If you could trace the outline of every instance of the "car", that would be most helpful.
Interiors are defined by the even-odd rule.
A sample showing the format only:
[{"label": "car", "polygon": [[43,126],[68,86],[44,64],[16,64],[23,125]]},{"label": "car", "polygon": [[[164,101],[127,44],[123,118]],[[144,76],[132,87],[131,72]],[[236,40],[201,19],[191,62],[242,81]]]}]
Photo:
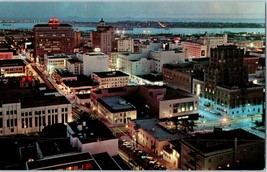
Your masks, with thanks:
[{"label": "car", "polygon": [[140,150],[136,153],[142,155],[143,153],[144,152]]},{"label": "car", "polygon": [[148,156],[148,154],[145,154],[141,156],[141,159],[146,159]]},{"label": "car", "polygon": [[145,157],[150,160],[152,160],[154,158],[150,156]]},{"label": "car", "polygon": [[165,166],[161,165],[159,168],[159,170],[166,170],[167,168]]},{"label": "car", "polygon": [[152,159],[154,160],[149,161],[149,165],[150,164],[154,165],[157,161],[157,159]]},{"label": "car", "polygon": [[151,162],[154,158],[150,156],[146,157],[146,159],[144,161],[147,163],[149,163],[150,160]]},{"label": "car", "polygon": [[130,149],[131,151],[135,150],[135,147],[133,145]]},{"label": "car", "polygon": [[131,144],[129,144],[125,146],[127,149],[132,149],[130,148],[135,147]]},{"label": "car", "polygon": [[139,151],[136,147],[135,149],[132,150],[133,153],[135,153]]},{"label": "car", "polygon": [[126,146],[130,144],[130,142],[125,141],[127,142],[125,142],[121,145]]},{"label": "car", "polygon": [[154,165],[153,168],[155,169],[159,169],[161,165],[161,163],[157,161]]}]

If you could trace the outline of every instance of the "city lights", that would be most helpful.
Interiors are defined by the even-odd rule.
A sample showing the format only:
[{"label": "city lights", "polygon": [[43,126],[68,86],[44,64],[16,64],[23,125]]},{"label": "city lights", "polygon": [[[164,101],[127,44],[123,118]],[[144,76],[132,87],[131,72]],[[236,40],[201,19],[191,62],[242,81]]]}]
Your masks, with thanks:
[{"label": "city lights", "polygon": [[[55,4],[40,2],[36,3],[24,2],[8,3],[0,1],[0,95],[0,152],[9,152],[0,154],[0,170],[76,170],[172,170],[176,171],[189,170],[265,170],[265,98],[265,31],[265,4],[261,2],[198,2],[190,3],[170,1],[164,2],[128,2],[118,3],[110,1],[105,3],[93,2],[84,2],[80,3],[60,2]],[[247,12],[237,14],[233,9]],[[48,18],[52,14],[57,16]]]}]

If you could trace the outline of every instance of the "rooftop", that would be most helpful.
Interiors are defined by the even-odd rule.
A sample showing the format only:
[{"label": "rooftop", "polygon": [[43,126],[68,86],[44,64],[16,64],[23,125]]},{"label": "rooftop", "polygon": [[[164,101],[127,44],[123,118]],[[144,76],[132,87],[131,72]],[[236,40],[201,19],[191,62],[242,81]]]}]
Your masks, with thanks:
[{"label": "rooftop", "polygon": [[68,138],[55,138],[57,139],[53,139],[38,141],[38,143],[39,147],[44,157],[49,156],[60,154],[72,152],[76,151],[75,150],[70,144],[70,142]]},{"label": "rooftop", "polygon": [[95,74],[99,77],[102,78],[117,77],[122,77],[129,76],[129,75],[124,73],[120,71],[108,71],[106,72],[92,72]]},{"label": "rooftop", "polygon": [[97,170],[99,170],[95,164],[93,160],[91,155],[88,152],[84,153],[78,153],[66,155],[62,155],[57,157],[46,159],[42,159],[37,161],[27,162],[28,170],[54,170],[58,169],[57,170],[68,167],[71,165],[90,163],[90,164],[95,167],[92,169]]},{"label": "rooftop", "polygon": [[104,97],[106,98],[102,98],[98,99],[98,102],[108,109],[109,111],[115,113],[113,112],[118,112],[131,111],[136,110],[136,107],[129,103],[126,103],[126,100],[122,99],[124,98],[118,97]]},{"label": "rooftop", "polygon": [[238,146],[255,142],[264,142],[264,139],[261,138],[242,129],[234,129],[236,130],[224,131],[219,131],[211,133],[202,134],[198,134],[198,135],[183,139],[182,142],[183,144],[190,145],[192,148],[200,150],[203,153],[209,153],[214,152],[219,150],[232,149],[234,144],[234,139],[237,138],[237,146]]},{"label": "rooftop", "polygon": [[94,120],[89,120],[85,121],[85,126],[82,124],[74,122],[68,123],[68,124],[71,128],[75,134],[72,136],[79,137],[79,140],[83,143],[87,143],[96,142],[99,140],[103,140],[116,139],[116,138],[113,134],[103,123],[96,119]]},{"label": "rooftop", "polygon": [[154,82],[163,81],[163,75],[156,75],[150,74],[147,74],[143,75],[139,75],[138,77],[145,79],[151,82]]},{"label": "rooftop", "polygon": [[90,99],[90,94],[76,94],[76,96],[80,99]]},{"label": "rooftop", "polygon": [[191,98],[196,97],[192,94],[191,94],[179,89],[174,89],[167,87],[166,88],[166,95],[164,96],[164,100],[180,99],[185,98]]},{"label": "rooftop", "polygon": [[38,24],[33,26],[35,27],[33,28],[44,27],[73,27],[71,25],[67,24],[61,24],[54,26],[56,25],[42,24]]},{"label": "rooftop", "polygon": [[122,170],[122,169],[110,155],[106,152],[102,153],[92,155],[95,160],[99,166],[100,166],[101,170]]},{"label": "rooftop", "polygon": [[69,58],[64,54],[58,54],[54,55],[51,55],[45,56],[49,59],[51,59],[56,58],[54,59],[59,58]]},{"label": "rooftop", "polygon": [[54,72],[62,77],[69,77],[76,76],[74,74],[65,69],[58,68],[60,69],[56,68],[55,67]]},{"label": "rooftop", "polygon": [[84,54],[87,54],[85,55],[94,56],[100,56],[107,55],[101,52],[88,52]]},{"label": "rooftop", "polygon": [[82,61],[81,61],[77,58],[70,58],[72,59],[68,59],[67,61],[72,64],[77,63],[82,63]]},{"label": "rooftop", "polygon": [[68,104],[70,103],[65,96],[55,96],[53,95],[45,96],[39,92],[34,88],[20,88],[19,85],[19,80],[14,80],[12,81],[16,83],[10,83],[4,84],[0,83],[0,96],[2,101],[0,105],[1,106],[5,103],[16,103],[21,102],[21,108],[35,107],[42,106],[47,106],[61,104]]},{"label": "rooftop", "polygon": [[24,62],[22,61],[24,60],[18,59],[3,59],[5,60],[0,60],[0,67],[13,66],[26,66]]},{"label": "rooftop", "polygon": [[162,141],[169,140],[167,141],[181,139],[185,137],[185,135],[181,133],[177,132],[176,133],[172,133],[165,129],[159,125],[158,124],[160,121],[156,118],[152,118],[150,119],[140,119],[132,120],[136,123],[134,124],[138,124],[140,127],[141,128],[147,132],[152,136],[160,141]]}]

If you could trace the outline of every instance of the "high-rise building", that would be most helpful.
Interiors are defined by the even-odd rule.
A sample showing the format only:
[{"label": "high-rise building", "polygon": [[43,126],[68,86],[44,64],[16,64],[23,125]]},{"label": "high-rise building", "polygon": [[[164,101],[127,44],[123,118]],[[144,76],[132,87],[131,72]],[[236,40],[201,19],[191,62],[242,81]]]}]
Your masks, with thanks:
[{"label": "high-rise building", "polygon": [[229,88],[233,87],[237,87],[238,88],[248,84],[248,76],[247,67],[244,67],[243,63],[244,55],[243,49],[238,48],[235,46],[218,46],[218,48],[215,48],[211,49],[211,54],[209,67],[205,70],[205,74],[204,79],[205,83],[205,87],[207,90],[205,93],[205,97],[212,99],[212,95],[214,95],[215,90],[216,86],[229,87]]},{"label": "high-rise building", "polygon": [[233,46],[220,46],[211,49],[211,54],[209,66],[205,69],[204,74],[204,82],[199,82],[194,79],[193,88],[193,92],[198,95],[204,99],[199,102],[204,104],[211,106],[214,110],[223,115],[236,116],[250,115],[257,114],[262,114],[263,110],[263,88],[248,82],[248,72],[247,67],[244,66],[244,49]]},{"label": "high-rise building", "polygon": [[82,39],[81,32],[80,33],[79,29],[76,29],[75,33],[74,31],[74,44],[75,48],[79,48],[81,44]]},{"label": "high-rise building", "polygon": [[106,26],[105,21],[103,21],[103,18],[102,18],[97,27],[97,31],[95,31],[91,32],[90,37],[90,38],[92,42],[92,46],[93,50],[96,48],[100,48],[101,52],[108,54],[108,52],[114,51],[113,50],[115,42],[115,37],[114,28],[111,26]]},{"label": "high-rise building", "polygon": [[48,24],[39,24],[35,25],[33,30],[34,32],[34,41],[35,57],[38,56],[42,56],[45,54],[51,55],[55,54],[68,52],[72,52],[74,48],[74,32],[72,26],[68,24],[61,24],[58,20],[57,18],[51,18]]}]

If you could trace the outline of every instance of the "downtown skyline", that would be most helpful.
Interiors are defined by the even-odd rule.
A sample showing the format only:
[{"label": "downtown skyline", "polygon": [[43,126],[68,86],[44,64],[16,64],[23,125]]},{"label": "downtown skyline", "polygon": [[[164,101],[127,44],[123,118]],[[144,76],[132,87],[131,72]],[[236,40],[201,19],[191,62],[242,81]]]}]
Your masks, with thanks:
[{"label": "downtown skyline", "polygon": [[95,2],[97,1],[80,1],[76,2],[66,1],[56,1],[58,2],[44,1],[40,2],[34,1],[23,1],[15,2],[0,1],[0,20],[21,20],[25,19],[44,20],[48,18],[55,17],[59,18],[59,20],[94,21],[94,20],[99,21],[99,18],[103,18],[110,21],[127,20],[152,20],[165,19],[169,21],[192,21],[229,22],[253,22],[257,23],[261,22],[265,22],[265,2],[263,1],[252,2],[246,1],[212,1],[191,1],[189,2],[176,0],[163,2],[158,0],[148,1],[117,1],[106,1]]}]

